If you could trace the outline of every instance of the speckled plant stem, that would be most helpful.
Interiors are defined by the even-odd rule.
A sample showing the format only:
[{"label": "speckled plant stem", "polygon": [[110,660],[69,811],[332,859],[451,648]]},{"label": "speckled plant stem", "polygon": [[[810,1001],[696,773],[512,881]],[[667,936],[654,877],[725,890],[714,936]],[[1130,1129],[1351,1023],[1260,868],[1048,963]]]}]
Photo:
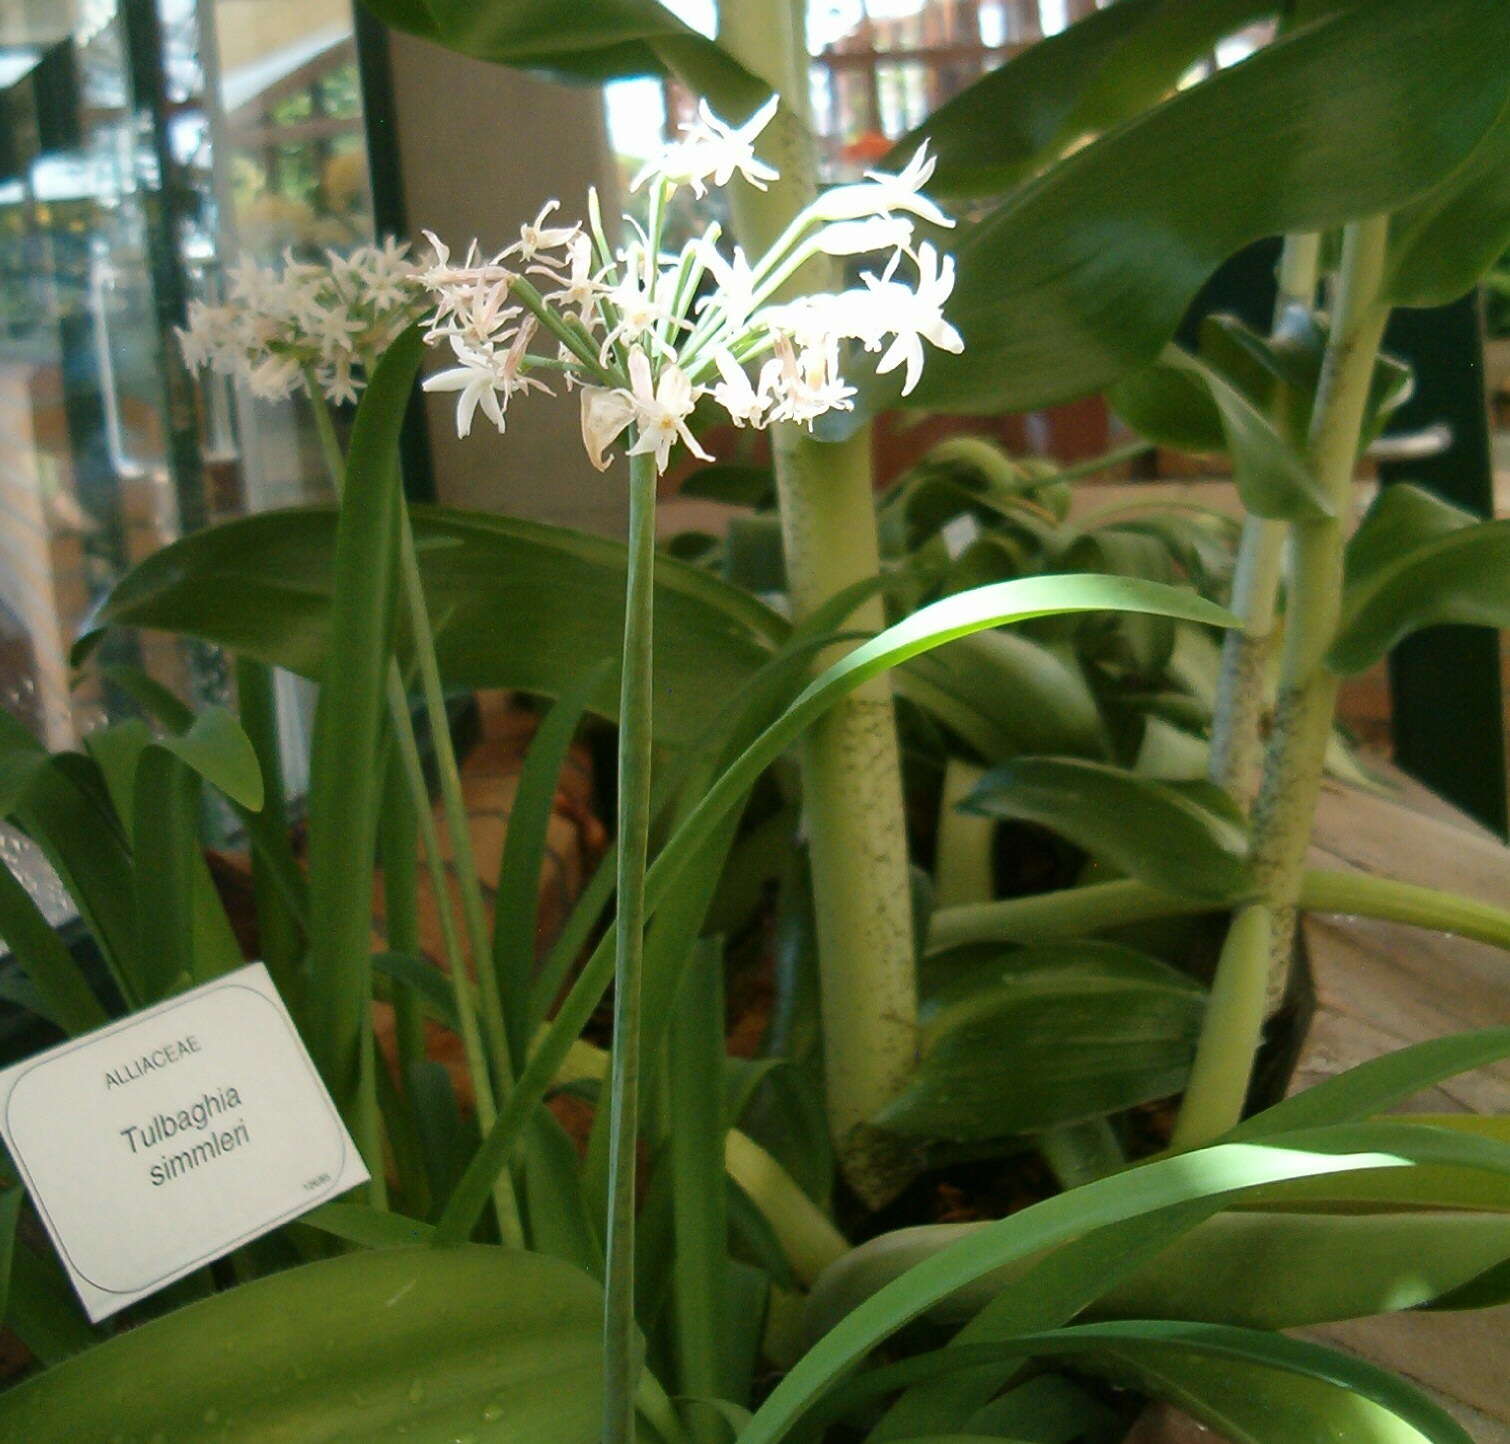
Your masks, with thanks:
[{"label": "speckled plant stem", "polygon": [[[862,1200],[879,1205],[904,1181],[894,1146],[865,1122],[907,1083],[915,1063],[917,1028],[916,976],[899,755],[890,686],[878,678],[835,707],[803,740],[802,771],[818,929],[829,1122],[847,1180]],[[879,573],[869,428],[840,443],[821,443],[789,423],[771,429],[793,615],[801,619],[846,586]],[[762,148],[783,177],[765,193],[740,185],[735,191],[735,232],[749,253],[760,253],[784,228],[813,194],[815,169],[806,121],[806,55],[799,8],[789,0],[743,0],[722,8],[719,39],[741,62],[776,86],[787,100],[762,137]],[[855,611],[850,627],[879,630],[886,623],[881,602],[876,598]],[[819,289],[831,280],[816,263],[796,277],[795,291]]]}]

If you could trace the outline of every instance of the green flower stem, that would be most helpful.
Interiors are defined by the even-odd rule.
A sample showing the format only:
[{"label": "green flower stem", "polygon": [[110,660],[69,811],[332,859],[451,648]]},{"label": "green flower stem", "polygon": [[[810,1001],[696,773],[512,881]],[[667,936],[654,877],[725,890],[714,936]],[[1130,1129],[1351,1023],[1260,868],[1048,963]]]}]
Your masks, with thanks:
[{"label": "green flower stem", "polygon": [[1307,456],[1333,515],[1299,520],[1292,527],[1292,576],[1275,721],[1253,819],[1253,870],[1261,898],[1236,915],[1219,963],[1176,1136],[1181,1148],[1201,1146],[1239,1122],[1265,1017],[1276,1011],[1288,988],[1297,916],[1326,750],[1333,726],[1338,680],[1323,664],[1339,619],[1347,522],[1352,506],[1351,485],[1372,377],[1389,309],[1379,301],[1387,253],[1388,217],[1378,217],[1349,225],[1345,232],[1336,311],[1316,401]]},{"label": "green flower stem", "polygon": [[[484,1003],[484,1017],[495,1014],[494,1065],[502,1082],[513,1081],[491,965],[487,928],[461,790],[407,510],[403,506],[400,530],[400,582],[407,601],[437,766],[470,949]],[[470,972],[450,915],[450,890],[425,782],[406,691],[397,661],[390,658],[385,683],[387,711],[425,849],[481,1128],[486,1133],[496,1113],[486,1057],[467,1032],[477,1033],[470,992],[465,984]],[[329,412],[309,376],[307,380],[324,459],[338,496],[344,479],[344,461]],[[506,1244],[522,1244],[522,1233],[510,1178],[504,1173],[494,1190],[500,1233]]]},{"label": "green flower stem", "polygon": [[[492,967],[488,917],[482,894],[434,642],[407,506],[400,519],[399,538],[400,585],[407,607],[440,790],[454,873],[461,898],[463,920],[481,1002],[483,1034],[497,1082],[502,1086],[514,1080],[496,970]],[[444,906],[450,894],[437,896],[437,905]]]},{"label": "green flower stem", "polygon": [[[906,1084],[916,1064],[917,991],[899,754],[890,684],[878,678],[842,701],[807,734],[801,747],[805,815],[810,843],[819,948],[828,1116],[846,1178],[859,1197],[875,1206],[892,1194],[904,1178],[903,1164],[890,1141],[867,1123]],[[791,424],[771,428],[792,612],[799,622],[843,588],[880,572],[868,427],[841,444],[822,444]],[[721,8],[719,38],[724,47],[781,93],[785,102],[761,136],[761,149],[782,175],[765,193],[739,183],[733,191],[735,232],[748,254],[762,255],[814,195],[816,173],[805,112],[807,59],[798,6],[791,0],[744,0]],[[861,630],[884,627],[884,606],[877,596],[852,619]],[[834,273],[817,274],[817,261],[800,277],[804,289],[823,289]]]},{"label": "green flower stem", "polygon": [[645,876],[651,808],[652,633],[655,538],[656,467],[651,455],[630,456],[630,515],[627,586],[619,726],[615,996],[610,1085],[611,1126],[604,1333],[605,1396],[603,1434],[604,1444],[630,1444],[634,1437],[635,1396],[640,1373],[635,1318],[635,1191],[639,1101],[642,970],[645,922]]},{"label": "green flower stem", "polygon": [[[404,725],[394,724],[394,741],[410,796],[419,799],[413,809],[433,893],[445,953],[453,987],[459,1033],[473,1091],[479,1127],[485,1136],[497,1118],[494,1093],[473,1000],[473,989],[467,985],[467,956],[457,932],[440,837],[429,802],[422,764],[409,713],[407,695],[396,665],[391,666],[386,681],[389,718],[403,717]],[[504,1169],[495,1181],[493,1192],[501,1239],[511,1246],[522,1246],[522,1230],[509,1172]]]},{"label": "green flower stem", "polygon": [[[1233,582],[1231,608],[1241,620],[1241,626],[1226,633],[1223,644],[1222,665],[1213,717],[1208,777],[1247,807],[1251,802],[1262,758],[1261,737],[1269,700],[1269,671],[1277,637],[1277,603],[1288,529],[1285,523],[1249,514],[1244,519]],[[1287,236],[1281,259],[1273,328],[1277,332],[1295,307],[1313,307],[1319,273],[1320,235],[1310,233]]]}]

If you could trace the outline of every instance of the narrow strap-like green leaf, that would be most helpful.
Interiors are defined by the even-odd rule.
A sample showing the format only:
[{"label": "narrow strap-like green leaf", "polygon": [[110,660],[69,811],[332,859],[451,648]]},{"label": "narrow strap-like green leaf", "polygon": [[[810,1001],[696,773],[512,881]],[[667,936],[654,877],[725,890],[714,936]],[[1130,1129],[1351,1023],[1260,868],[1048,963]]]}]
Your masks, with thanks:
[{"label": "narrow strap-like green leaf", "polygon": [[541,881],[546,857],[547,835],[560,776],[575,734],[592,698],[599,692],[614,663],[609,658],[585,670],[551,707],[530,743],[509,814],[494,903],[492,963],[496,970],[511,1053],[516,1059],[524,1056],[532,1029],[529,996],[536,960],[536,935]]},{"label": "narrow strap-like green leaf", "polygon": [[49,1020],[71,1036],[86,1032],[109,1021],[106,1013],[73,957],[26,888],[4,864],[0,862],[0,936],[9,948],[12,956],[32,984]]},{"label": "narrow strap-like green leaf", "polygon": [[379,363],[360,404],[351,437],[335,553],[331,631],[314,726],[309,807],[310,949],[308,959],[311,1048],[344,1118],[357,1123],[360,1044],[370,997],[371,870],[382,776],[377,766],[393,613],[399,513],[398,432],[423,348],[417,330],[409,331],[388,350]]}]

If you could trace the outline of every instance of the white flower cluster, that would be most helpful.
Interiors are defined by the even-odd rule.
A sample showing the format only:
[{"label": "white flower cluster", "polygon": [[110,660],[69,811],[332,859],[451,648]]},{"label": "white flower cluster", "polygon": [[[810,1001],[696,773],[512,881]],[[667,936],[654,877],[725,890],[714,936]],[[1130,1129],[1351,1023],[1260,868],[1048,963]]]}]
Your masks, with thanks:
[{"label": "white flower cluster", "polygon": [[[558,203],[552,200],[512,245],[483,260],[474,241],[463,261],[453,265],[448,247],[427,231],[436,256],[422,278],[437,300],[426,339],[449,344],[456,364],[423,383],[428,392],[457,392],[457,432],[467,436],[478,408],[502,432],[511,396],[544,385],[532,372],[551,371],[580,388],[583,441],[595,467],[606,469],[608,448],[632,426],[631,455],[651,454],[662,472],[677,441],[707,460],[687,422],[699,400],[709,398],[737,427],[789,422],[808,425],[827,411],[852,409],[854,392],[841,373],[842,345],[849,341],[880,354],[879,372],[904,368],[903,395],[916,387],[926,357],[923,342],[957,353],[963,341],[941,311],[954,285],[954,261],[926,241],[914,245],[915,217],[945,228],[953,222],[922,191],[935,166],[922,147],[898,175],[869,172],[864,180],[827,191],[801,213],[765,254],[752,263],[737,246],[725,254],[716,223],[673,254],[660,244],[668,199],[682,185],[703,197],[708,184],[726,185],[736,173],[761,189],[778,174],[755,155],[754,142],[775,112],[775,98],[740,127],[725,125],[703,103],[697,121],[642,169],[633,187],[650,186],[647,224],[628,218],[633,239],[611,249],[590,192],[588,226],[546,224]],[[859,288],[782,298],[789,282],[813,256],[852,256],[890,252],[880,273],[864,272]],[[530,344],[543,331],[559,343],[552,357],[530,353]]]},{"label": "white flower cluster", "polygon": [[189,303],[187,328],[176,328],[183,354],[190,368],[208,366],[219,373],[244,379],[256,397],[279,400],[312,383],[332,402],[354,401],[376,359],[425,309],[425,292],[406,245],[390,240],[381,247],[367,244],[344,256],[331,250],[323,263],[300,261],[286,250],[281,271],[246,258],[229,272],[230,300],[219,306],[197,301]]}]

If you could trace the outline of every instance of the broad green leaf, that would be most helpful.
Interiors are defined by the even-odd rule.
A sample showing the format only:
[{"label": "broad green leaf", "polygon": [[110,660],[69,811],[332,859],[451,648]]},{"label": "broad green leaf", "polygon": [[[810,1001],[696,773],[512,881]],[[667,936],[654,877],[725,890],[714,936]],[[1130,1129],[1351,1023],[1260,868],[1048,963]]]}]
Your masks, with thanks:
[{"label": "broad green leaf", "polygon": [[940,158],[935,187],[949,195],[992,195],[1023,179],[1088,132],[1100,131],[1161,101],[1191,64],[1209,54],[1221,38],[1282,7],[1271,0],[1123,0],[1024,50],[944,104],[896,146],[894,156],[905,160],[924,139]]},{"label": "broad green leaf", "polygon": [[[934,354],[910,403],[928,409],[982,412],[1026,409],[1104,388],[1126,372],[1153,361],[1171,338],[1192,297],[1220,262],[1254,240],[1275,234],[1327,229],[1349,219],[1403,207],[1451,174],[1485,139],[1510,95],[1510,9],[1495,0],[1456,0],[1423,8],[1416,0],[1379,0],[1307,26],[1103,136],[1016,191],[999,209],[958,236],[958,280],[948,310],[965,341],[961,355]],[[873,404],[884,404],[897,394],[895,386],[874,391]]]},{"label": "broad green leaf", "polygon": [[1040,823],[1136,880],[1177,896],[1229,899],[1249,884],[1246,829],[1204,791],[1153,780],[1109,765],[1072,758],[1035,757],[1017,759],[987,773],[963,806],[986,815]]},{"label": "broad green leaf", "polygon": [[1113,411],[1139,435],[1165,446],[1193,454],[1214,454],[1226,451],[1227,438],[1222,419],[1209,390],[1196,373],[1157,361],[1122,376],[1107,391],[1107,400]]},{"label": "broad green leaf", "polygon": [[1510,106],[1506,106],[1496,125],[1465,163],[1438,187],[1392,218],[1389,267],[1384,286],[1385,297],[1396,305],[1433,306],[1453,301],[1473,287],[1494,264],[1510,241]]},{"label": "broad green leaf", "polygon": [[[1141,1320],[1081,1325],[980,1345],[954,1345],[864,1373],[821,1406],[821,1415],[837,1418],[861,1403],[904,1382],[951,1375],[997,1358],[1055,1356],[1193,1409],[1205,1421],[1226,1430],[1232,1423],[1220,1405],[1208,1402],[1206,1391],[1185,1381],[1207,1379],[1223,1404],[1237,1403],[1238,1444],[1328,1444],[1345,1437],[1378,1444],[1473,1444],[1469,1437],[1444,1409],[1403,1379],[1378,1366],[1317,1343],[1262,1331],[1213,1324]],[[1303,1393],[1308,1406],[1275,1413],[1254,1408],[1246,1387],[1253,1377],[1270,1376],[1271,1388],[1257,1391],[1266,1396],[1294,1382]]]},{"label": "broad green leaf", "polygon": [[0,1433],[14,1439],[200,1438],[299,1444],[318,1439],[409,1439],[436,1444],[463,1436],[521,1444],[595,1444],[600,1426],[600,1292],[588,1277],[556,1259],[480,1246],[453,1249],[397,1248],[356,1253],[261,1279],[182,1309],[119,1336],[0,1395]]},{"label": "broad green leaf", "polygon": [[1099,1317],[1187,1319],[1280,1330],[1368,1316],[1430,1304],[1510,1259],[1510,1215],[1424,1210],[1357,1214],[1234,1211],[1209,1219],[1168,1246],[1138,1272],[1096,1301],[1093,1312]]},{"label": "broad green leaf", "polygon": [[724,119],[740,121],[765,98],[770,88],[736,63],[727,53],[654,0],[577,0],[565,9],[549,0],[509,0],[505,3],[480,3],[476,0],[364,0],[370,9],[388,24],[473,57],[567,80],[599,82],[636,76],[676,74],[695,91],[707,96]]},{"label": "broad green leaf", "polygon": [[920,1063],[910,1084],[874,1121],[889,1130],[910,1135],[968,1141],[1033,1132],[1118,1111],[1179,1092],[1185,1081],[1204,1009],[1204,994],[1194,983],[1158,961],[1114,945],[1088,942],[1031,948],[1007,955],[989,969],[974,968],[931,1007],[922,1031]]},{"label": "broad green leaf", "polygon": [[71,1036],[102,1026],[109,1019],[74,958],[29,892],[4,863],[0,863],[0,938],[8,948],[13,962],[21,969],[36,991],[39,1009],[48,1020]]},{"label": "broad green leaf", "polygon": [[1444,1130],[1397,1124],[1369,1124],[1286,1133],[1259,1144],[1223,1144],[1151,1163],[1045,1200],[968,1236],[879,1291],[830,1330],[784,1378],[759,1409],[741,1444],[776,1444],[836,1380],[846,1375],[879,1343],[939,1301],[984,1274],[1101,1227],[1187,1203],[1236,1199],[1267,1184],[1332,1174],[1408,1168],[1424,1162],[1475,1169],[1510,1178],[1510,1148],[1453,1135]]},{"label": "broad green leaf", "polygon": [[254,813],[262,810],[263,788],[259,764],[249,739],[234,716],[223,708],[212,705],[198,714],[185,732],[159,739],[157,745],[171,753],[234,802]]},{"label": "broad green leaf", "polygon": [[1292,520],[1331,515],[1331,505],[1306,460],[1255,403],[1209,364],[1176,347],[1166,352],[1166,363],[1200,378],[1220,415],[1228,453],[1233,460],[1234,479],[1247,511],[1269,519]]},{"label": "broad green leaf", "polygon": [[1510,626],[1510,520],[1478,523],[1429,538],[1372,570],[1345,593],[1342,621],[1325,663],[1333,672],[1346,676],[1362,672],[1384,657],[1399,641],[1422,628],[1448,622],[1498,627]]},{"label": "broad green leaf", "polygon": [[[97,768],[122,829],[132,834],[132,877],[137,936],[134,952],[138,974],[133,985],[155,1001],[182,979],[204,981],[242,965],[242,953],[200,846],[199,776],[193,765],[182,762],[167,741],[160,744],[143,721],[132,718],[87,734],[83,744]],[[186,917],[189,931],[180,939],[177,928]],[[145,848],[136,836],[140,811]],[[145,944],[141,932],[144,923],[153,940]]]},{"label": "broad green leaf", "polygon": [[1363,588],[1418,547],[1477,524],[1482,518],[1412,483],[1402,482],[1383,486],[1346,545],[1345,586],[1348,590]]},{"label": "broad green leaf", "polygon": [[[1101,1294],[1132,1273],[1171,1240],[1211,1215],[1217,1205],[1199,1201],[1103,1227],[977,1282],[971,1289],[942,1302],[929,1317],[937,1322],[968,1320],[951,1341],[956,1344],[980,1344],[1067,1324]],[[973,1427],[988,1401],[1021,1371],[1022,1360],[1008,1359],[980,1369],[914,1384],[892,1405],[874,1434],[878,1441],[890,1440],[923,1428]],[[854,1251],[854,1259],[870,1254],[869,1264],[884,1262],[888,1243],[897,1256],[892,1262],[903,1267],[909,1251],[917,1262],[936,1235],[942,1248],[972,1224],[906,1229],[874,1240]],[[1060,1409],[1049,1409],[1049,1422],[1064,1417]],[[1022,1429],[1020,1411],[1006,1413]],[[872,1288],[888,1281],[879,1271]]]},{"label": "broad green leaf", "polygon": [[417,328],[412,328],[384,354],[359,405],[350,438],[331,572],[329,633],[313,727],[308,833],[310,935],[307,961],[310,1047],[343,1118],[353,1120],[358,1101],[360,1043],[370,1004],[371,873],[383,776],[380,747],[394,617],[398,531],[403,503],[399,483],[398,432],[423,350]]},{"label": "broad green leaf", "polygon": [[[447,508],[413,507],[411,513],[431,614],[439,620],[437,650],[446,681],[463,687],[510,687],[559,697],[590,664],[620,655],[626,553],[621,542],[557,527]],[[331,632],[332,569],[338,513],[332,507],[267,512],[196,533],[154,554],[120,582],[100,613],[99,626],[135,626],[185,633],[310,677],[320,677]],[[697,569],[658,557],[656,571],[656,721],[660,741],[691,742],[711,722],[726,699],[748,682],[790,628],[758,600]],[[594,712],[616,716],[617,690],[610,679],[591,700]]]}]

